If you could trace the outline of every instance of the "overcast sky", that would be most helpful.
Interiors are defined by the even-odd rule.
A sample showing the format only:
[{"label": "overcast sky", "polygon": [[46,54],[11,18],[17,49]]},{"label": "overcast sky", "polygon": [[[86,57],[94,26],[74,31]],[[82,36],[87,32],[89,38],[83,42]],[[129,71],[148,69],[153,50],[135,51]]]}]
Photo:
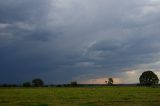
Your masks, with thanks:
[{"label": "overcast sky", "polygon": [[41,78],[47,83],[51,83],[55,84],[62,83],[68,83],[71,81],[76,81],[79,83],[105,83],[105,80],[109,77],[114,78],[115,83],[137,83],[139,77],[143,71],[152,70],[160,77],[160,0],[0,0],[0,83],[19,83],[32,80],[34,78]]}]

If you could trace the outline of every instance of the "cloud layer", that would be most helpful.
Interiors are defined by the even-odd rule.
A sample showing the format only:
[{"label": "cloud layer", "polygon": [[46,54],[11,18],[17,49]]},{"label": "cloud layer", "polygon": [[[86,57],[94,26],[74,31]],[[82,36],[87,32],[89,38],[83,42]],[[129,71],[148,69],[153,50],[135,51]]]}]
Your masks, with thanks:
[{"label": "cloud layer", "polygon": [[159,31],[160,23],[160,2],[157,0],[132,0],[128,1],[124,0],[103,0],[99,1],[95,0],[65,0],[40,0],[36,1],[30,0],[1,0],[0,3],[0,67],[0,83],[19,83],[37,77],[44,79],[48,83],[67,83],[73,80],[76,80],[80,83],[102,83],[102,79],[112,77],[116,79],[117,83],[136,83],[140,74],[145,70],[151,69],[159,74],[160,56],[160,29]]}]

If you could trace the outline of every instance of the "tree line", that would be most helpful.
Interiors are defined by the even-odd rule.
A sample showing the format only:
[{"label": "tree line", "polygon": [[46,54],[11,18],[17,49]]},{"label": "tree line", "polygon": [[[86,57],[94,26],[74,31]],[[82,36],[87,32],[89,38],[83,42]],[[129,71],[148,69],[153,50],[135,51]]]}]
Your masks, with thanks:
[{"label": "tree line", "polygon": [[[137,85],[142,86],[156,86],[159,84],[159,80],[158,77],[154,72],[150,71],[146,71],[142,73],[139,78],[139,84]],[[41,87],[48,86],[52,86],[63,87],[61,86],[66,87],[71,87],[69,86],[73,87],[80,86],[80,84],[79,84],[75,81],[70,82],[70,84],[66,84],[60,85],[61,84],[57,85],[44,85],[44,81],[43,80],[39,78],[37,78],[33,79],[31,82],[25,82],[21,85],[18,86],[29,87]],[[111,86],[115,85],[114,84],[114,80],[113,78],[109,78],[107,79],[109,80],[105,81],[106,85]],[[0,85],[2,87],[16,87],[19,85],[13,84],[4,84]],[[82,83],[81,86],[83,85]]]},{"label": "tree line", "polygon": [[78,86],[77,82],[75,81],[73,81],[68,84],[61,84],[53,85],[55,84],[45,85],[43,80],[39,78],[37,78],[33,79],[30,83],[30,81],[25,82],[20,85],[14,84],[1,84],[0,87],[73,87]]},{"label": "tree line", "polygon": [[35,80],[34,78],[31,82],[27,81],[29,82],[24,82],[24,83],[20,85],[14,84],[1,84],[0,86],[3,87],[22,87],[20,86],[27,87],[43,87],[44,85],[44,81],[42,79],[36,78]]}]

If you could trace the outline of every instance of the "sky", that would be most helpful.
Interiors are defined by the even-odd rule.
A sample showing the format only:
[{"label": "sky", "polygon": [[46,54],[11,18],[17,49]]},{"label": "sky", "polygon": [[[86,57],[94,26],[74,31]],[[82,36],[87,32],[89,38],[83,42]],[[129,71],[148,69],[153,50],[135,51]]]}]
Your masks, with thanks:
[{"label": "sky", "polygon": [[30,81],[35,78],[42,78],[46,84],[58,84],[69,83],[72,81],[77,81],[78,83],[91,84],[103,84],[107,78],[111,77],[114,79],[114,83],[137,83],[139,82],[138,78],[144,71],[151,70],[155,72],[160,79],[160,4],[160,0],[0,0],[0,83],[21,83],[26,81]]}]

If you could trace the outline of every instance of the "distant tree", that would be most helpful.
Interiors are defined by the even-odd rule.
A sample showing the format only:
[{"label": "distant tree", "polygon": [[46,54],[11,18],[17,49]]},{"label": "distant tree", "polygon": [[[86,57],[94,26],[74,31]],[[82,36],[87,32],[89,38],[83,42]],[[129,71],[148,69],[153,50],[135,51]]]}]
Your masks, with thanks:
[{"label": "distant tree", "polygon": [[113,81],[114,83],[113,78],[108,78],[108,81],[104,81],[109,85],[113,85]]},{"label": "distant tree", "polygon": [[78,85],[76,81],[72,81],[70,84],[72,87],[73,85],[73,87]]},{"label": "distant tree", "polygon": [[31,83],[29,82],[24,82],[22,86],[25,87],[30,87],[31,85]]},{"label": "distant tree", "polygon": [[154,72],[150,71],[147,71],[143,72],[139,79],[141,85],[146,86],[158,85],[159,80],[157,76]]},{"label": "distant tree", "polygon": [[108,84],[108,81],[105,81],[106,84]]},{"label": "distant tree", "polygon": [[33,79],[32,82],[32,86],[36,87],[40,87],[44,86],[44,84],[43,80],[42,80],[38,78],[37,79]]}]

